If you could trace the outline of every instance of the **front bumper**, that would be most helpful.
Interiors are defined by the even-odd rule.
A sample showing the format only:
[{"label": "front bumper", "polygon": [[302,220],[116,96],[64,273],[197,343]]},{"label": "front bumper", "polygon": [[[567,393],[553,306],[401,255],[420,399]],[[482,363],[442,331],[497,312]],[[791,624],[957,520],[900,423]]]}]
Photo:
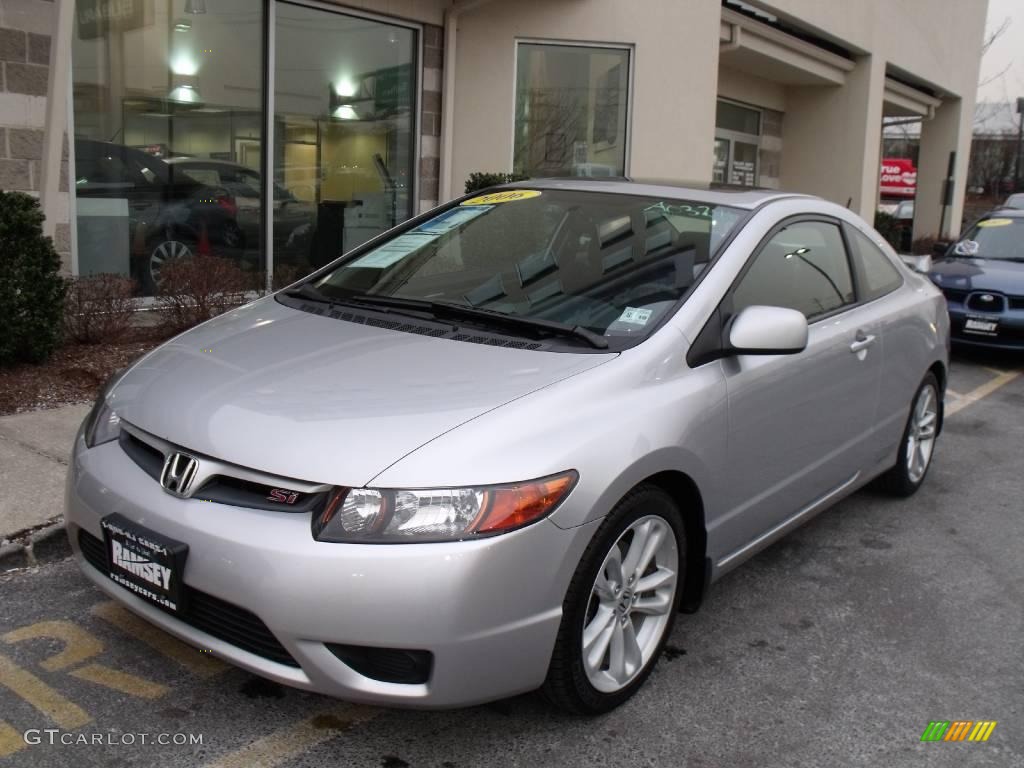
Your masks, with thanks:
[{"label": "front bumper", "polygon": [[[269,512],[172,497],[128,458],[116,441],[87,450],[78,436],[66,488],[66,526],[81,570],[95,585],[129,609],[182,640],[259,675],[295,687],[358,702],[414,707],[453,707],[475,704],[535,689],[544,681],[561,616],[561,605],[571,577],[597,523],[564,530],[546,520],[507,535],[470,542],[381,545],[318,543],[311,538],[309,514]],[[139,525],[190,545],[183,581],[192,588],[255,614],[296,662],[293,667],[223,641],[147,602],[110,580],[84,557],[78,541],[80,530],[102,540],[101,518],[116,511]],[[427,650],[433,655],[432,673],[425,684],[404,684],[380,681],[361,675],[328,650],[326,642],[376,648]]]},{"label": "front bumper", "polygon": [[[987,314],[969,310],[962,304],[947,300],[949,309],[951,339],[954,344],[993,349],[1016,350],[1024,350],[1024,310],[1010,309],[1000,313]],[[998,323],[998,332],[994,335],[984,335],[965,331],[965,325],[968,317],[990,320]]]}]

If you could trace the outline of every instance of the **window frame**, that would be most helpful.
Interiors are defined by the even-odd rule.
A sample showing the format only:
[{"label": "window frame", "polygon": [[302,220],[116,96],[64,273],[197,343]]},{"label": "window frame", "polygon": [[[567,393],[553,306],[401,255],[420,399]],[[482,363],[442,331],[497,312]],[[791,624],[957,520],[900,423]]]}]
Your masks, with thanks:
[{"label": "window frame", "polygon": [[620,42],[584,41],[553,38],[522,37],[518,36],[513,39],[514,51],[512,67],[511,111],[512,121],[512,131],[508,151],[508,168],[515,168],[516,105],[518,82],[518,67],[521,45],[530,45],[560,47],[572,47],[590,49],[611,49],[625,52],[627,57],[627,73],[626,116],[623,141],[624,142],[623,177],[631,176],[631,155],[633,131],[633,114],[635,87],[635,44]]}]

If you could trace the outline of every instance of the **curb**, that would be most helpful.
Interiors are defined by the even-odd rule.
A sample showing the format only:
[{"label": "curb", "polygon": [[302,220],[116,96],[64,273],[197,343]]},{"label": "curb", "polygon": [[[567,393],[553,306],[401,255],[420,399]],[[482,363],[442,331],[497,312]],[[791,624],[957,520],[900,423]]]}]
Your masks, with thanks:
[{"label": "curb", "polygon": [[0,545],[0,573],[31,567],[64,559],[73,554],[66,534],[63,520],[59,519],[40,527],[14,534],[9,542]]}]

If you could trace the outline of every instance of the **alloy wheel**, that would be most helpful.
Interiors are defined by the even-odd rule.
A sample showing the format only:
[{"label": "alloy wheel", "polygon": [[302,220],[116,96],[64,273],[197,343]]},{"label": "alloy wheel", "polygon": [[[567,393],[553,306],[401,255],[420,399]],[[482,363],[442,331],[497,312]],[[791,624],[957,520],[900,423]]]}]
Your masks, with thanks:
[{"label": "alloy wheel", "polygon": [[672,528],[663,517],[652,515],[637,519],[621,534],[605,556],[592,588],[581,638],[583,665],[589,682],[600,692],[613,693],[626,687],[647,665],[657,651],[674,609],[679,565],[678,545]]},{"label": "alloy wheel", "polygon": [[938,419],[938,401],[935,389],[929,385],[922,388],[914,404],[908,433],[906,455],[907,474],[912,483],[918,483],[922,480],[929,465],[932,455],[935,442]]},{"label": "alloy wheel", "polygon": [[149,271],[153,286],[158,286],[160,277],[160,272],[165,263],[173,259],[188,258],[193,256],[191,248],[187,243],[172,239],[167,239],[157,244],[151,252],[149,263]]}]

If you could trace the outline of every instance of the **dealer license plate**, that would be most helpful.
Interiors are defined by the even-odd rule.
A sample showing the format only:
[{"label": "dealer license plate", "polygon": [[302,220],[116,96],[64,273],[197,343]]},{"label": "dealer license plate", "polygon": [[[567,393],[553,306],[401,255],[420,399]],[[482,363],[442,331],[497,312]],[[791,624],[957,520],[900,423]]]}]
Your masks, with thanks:
[{"label": "dealer license plate", "polygon": [[981,318],[967,318],[964,327],[964,332],[985,335],[994,336],[998,334],[998,321]]},{"label": "dealer license plate", "polygon": [[146,600],[173,612],[180,612],[183,608],[182,576],[189,545],[169,538],[136,524],[119,514],[112,514],[101,519],[108,556],[108,576],[115,582]]}]

